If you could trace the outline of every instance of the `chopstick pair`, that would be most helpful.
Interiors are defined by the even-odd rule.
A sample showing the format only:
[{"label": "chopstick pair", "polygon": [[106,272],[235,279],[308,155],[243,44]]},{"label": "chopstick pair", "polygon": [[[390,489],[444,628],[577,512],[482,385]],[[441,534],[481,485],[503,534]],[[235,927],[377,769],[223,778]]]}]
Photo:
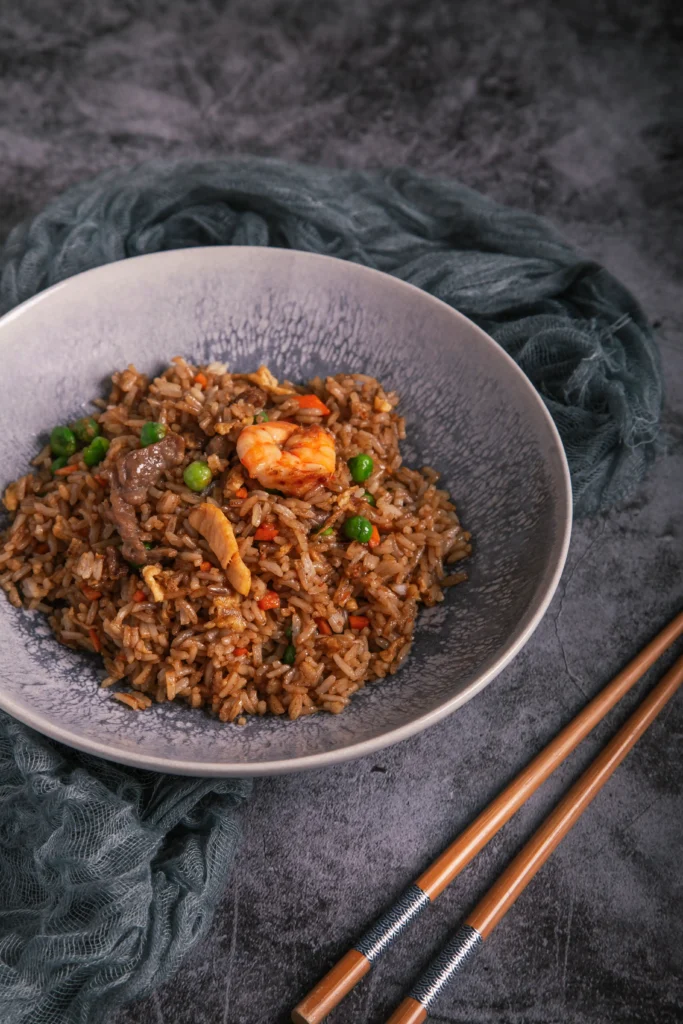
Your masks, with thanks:
[{"label": "chopstick pair", "polygon": [[[428,868],[340,961],[331,969],[291,1013],[294,1024],[319,1024],[358,982],[414,918],[430,905],[488,842],[683,632],[682,611],[550,742]],[[387,1024],[419,1024],[427,1018],[429,1008],[447,983],[473,955],[508,910],[683,681],[683,659],[682,655],[552,812],[496,882],[390,1018]]]}]

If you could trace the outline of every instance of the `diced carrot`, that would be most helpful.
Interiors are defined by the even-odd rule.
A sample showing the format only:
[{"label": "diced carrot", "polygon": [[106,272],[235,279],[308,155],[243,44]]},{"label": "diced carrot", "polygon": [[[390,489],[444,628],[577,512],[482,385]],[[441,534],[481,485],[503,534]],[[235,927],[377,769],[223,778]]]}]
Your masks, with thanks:
[{"label": "diced carrot", "polygon": [[258,601],[258,607],[262,610],[268,610],[280,607],[281,601],[279,594],[273,591],[267,591],[265,595]]},{"label": "diced carrot", "polygon": [[332,630],[328,622],[325,618],[320,617],[315,619],[316,624],[321,634],[327,635],[332,635]]},{"label": "diced carrot", "polygon": [[248,653],[248,648],[242,647],[235,647],[233,653],[238,657],[242,657]]},{"label": "diced carrot", "polygon": [[101,596],[101,592],[98,590],[89,586],[86,584],[82,584],[81,589],[84,595],[90,600],[99,600]]},{"label": "diced carrot", "polygon": [[361,630],[369,626],[370,622],[369,617],[362,615],[349,615],[349,624],[352,629]]},{"label": "diced carrot", "polygon": [[254,536],[256,541],[270,541],[274,539],[278,532],[277,527],[271,524],[264,524],[257,529]]},{"label": "diced carrot", "polygon": [[381,538],[377,527],[373,524],[371,537],[368,541],[368,546],[371,548],[376,547],[381,542]]},{"label": "diced carrot", "polygon": [[301,409],[313,409],[318,411],[325,415],[330,415],[330,410],[317,395],[313,394],[295,395],[294,397]]},{"label": "diced carrot", "polygon": [[133,596],[133,600],[138,603],[140,603],[146,600],[146,595],[144,591],[139,589],[134,592]]},{"label": "diced carrot", "polygon": [[89,628],[89,636],[92,643],[95,649],[95,651],[99,653],[102,649],[102,645],[99,636],[94,628]]},{"label": "diced carrot", "polygon": [[49,549],[49,545],[46,543],[42,543],[36,546],[36,552],[39,554],[43,554],[47,553]]},{"label": "diced carrot", "polygon": [[64,476],[69,474],[77,470],[78,466],[75,464],[68,464],[53,471],[53,476]]},{"label": "diced carrot", "polygon": [[236,497],[241,498],[246,498],[248,493],[247,489],[245,487],[241,487],[234,493],[236,493]]},{"label": "diced carrot", "polygon": [[107,485],[107,481],[105,477],[101,475],[95,475],[94,478],[97,483],[101,486],[104,487]]},{"label": "diced carrot", "polygon": [[212,564],[211,562],[207,560],[208,561],[202,561],[201,565],[200,566],[200,570],[203,572],[208,572],[212,568]]},{"label": "diced carrot", "polygon": [[208,380],[204,373],[198,372],[194,378],[194,383],[199,385],[201,388],[205,388],[208,384]]}]

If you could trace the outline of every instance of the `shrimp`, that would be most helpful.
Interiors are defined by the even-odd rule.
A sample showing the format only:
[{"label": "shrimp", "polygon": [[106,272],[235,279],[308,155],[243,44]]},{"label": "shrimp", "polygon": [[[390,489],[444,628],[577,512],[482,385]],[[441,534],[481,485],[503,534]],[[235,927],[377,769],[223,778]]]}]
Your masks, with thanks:
[{"label": "shrimp", "polygon": [[256,478],[263,487],[280,490],[291,495],[301,497],[316,485],[328,483],[334,474],[336,461],[335,442],[333,436],[320,425],[303,426],[285,421],[273,421],[244,428],[237,439],[237,455],[252,478]]}]

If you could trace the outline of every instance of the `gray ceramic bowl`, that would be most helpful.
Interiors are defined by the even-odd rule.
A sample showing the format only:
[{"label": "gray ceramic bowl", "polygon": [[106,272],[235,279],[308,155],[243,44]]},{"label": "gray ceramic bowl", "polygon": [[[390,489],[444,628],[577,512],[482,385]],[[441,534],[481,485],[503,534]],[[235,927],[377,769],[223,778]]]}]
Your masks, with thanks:
[{"label": "gray ceramic bowl", "polygon": [[409,464],[429,464],[440,470],[476,543],[469,583],[450,590],[445,603],[420,615],[413,654],[398,675],[364,689],[341,716],[321,714],[292,723],[277,718],[253,719],[244,727],[222,725],[204,713],[172,704],[133,714],[97,685],[103,673],[93,656],[75,654],[56,644],[42,615],[15,610],[0,592],[0,706],[28,725],[73,747],[131,765],[194,775],[268,774],[327,765],[371,752],[420,731],[458,708],[492,680],[525,644],[549,604],[564,565],[571,527],[571,487],[561,442],[546,409],[525,377],[498,345],[463,316],[409,284],[353,264],[304,253],[260,248],[204,248],[168,252],[121,261],[77,276],[37,296],[0,320],[0,486],[24,473],[51,426],[83,414],[88,399],[102,393],[109,373],[132,362],[142,371],[155,371],[180,352],[194,361],[225,360],[234,369],[254,368],[264,361],[279,375],[302,380],[313,375],[358,370],[374,375],[400,393],[409,436],[404,452]]}]

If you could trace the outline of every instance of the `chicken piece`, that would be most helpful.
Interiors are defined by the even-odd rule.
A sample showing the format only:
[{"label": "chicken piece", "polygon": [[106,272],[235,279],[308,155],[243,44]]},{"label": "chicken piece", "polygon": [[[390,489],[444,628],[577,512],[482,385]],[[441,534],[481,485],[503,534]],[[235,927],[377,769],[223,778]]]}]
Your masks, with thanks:
[{"label": "chicken piece", "polygon": [[286,395],[295,394],[294,389],[281,386],[278,381],[271,372],[265,365],[261,365],[256,373],[247,374],[247,380],[256,385],[261,389],[268,393],[279,395]]},{"label": "chicken piece", "polygon": [[189,524],[204,537],[224,570],[231,585],[243,596],[248,595],[251,587],[251,573],[242,560],[231,524],[222,511],[215,505],[208,503],[202,503],[191,512],[188,518]]},{"label": "chicken piece", "polygon": [[164,591],[156,581],[155,577],[162,571],[160,566],[145,566],[142,570],[142,575],[145,583],[151,592],[154,601],[158,603],[165,601]]},{"label": "chicken piece", "polygon": [[211,613],[216,622],[217,626],[222,629],[229,629],[233,632],[238,633],[242,632],[248,627],[238,607],[232,602],[237,595],[217,596],[212,605]]},{"label": "chicken piece", "polygon": [[19,500],[17,490],[17,483],[15,482],[7,486],[3,499],[3,503],[8,511],[12,512],[16,511],[19,505]]}]

